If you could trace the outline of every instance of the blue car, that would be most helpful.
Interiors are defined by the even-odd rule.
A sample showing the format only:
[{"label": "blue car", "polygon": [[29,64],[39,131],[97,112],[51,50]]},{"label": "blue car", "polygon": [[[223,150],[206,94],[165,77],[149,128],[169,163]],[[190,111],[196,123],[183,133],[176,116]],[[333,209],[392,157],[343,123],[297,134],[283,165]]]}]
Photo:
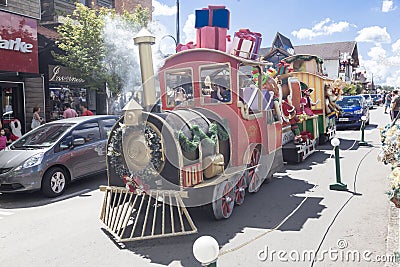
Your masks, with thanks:
[{"label": "blue car", "polygon": [[369,108],[366,102],[366,99],[361,95],[357,95],[353,96],[345,96],[340,100],[335,103],[340,106],[343,112],[339,116],[336,120],[336,128],[360,128],[362,123],[362,116],[366,116],[366,125],[369,125],[370,117]]}]

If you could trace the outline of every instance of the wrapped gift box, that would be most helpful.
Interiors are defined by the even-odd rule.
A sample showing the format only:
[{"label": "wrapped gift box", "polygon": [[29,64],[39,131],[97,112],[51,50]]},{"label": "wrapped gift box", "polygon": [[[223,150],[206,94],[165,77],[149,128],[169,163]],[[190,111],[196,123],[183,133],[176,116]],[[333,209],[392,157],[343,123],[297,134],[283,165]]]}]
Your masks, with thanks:
[{"label": "wrapped gift box", "polygon": [[207,9],[203,9],[201,10],[195,10],[195,29],[207,26],[209,26],[209,10]]},{"label": "wrapped gift box", "polygon": [[205,26],[196,30],[196,34],[197,42],[196,47],[201,48],[205,48],[214,49],[226,52],[226,43],[227,29],[218,27]]},{"label": "wrapped gift box", "polygon": [[192,49],[196,47],[192,41],[190,42],[189,42],[186,44],[178,44],[176,48],[176,52],[184,51],[185,50]]},{"label": "wrapped gift box", "polygon": [[278,68],[277,75],[280,75],[288,73],[294,70],[290,67],[290,64],[284,62],[280,62],[278,65]]},{"label": "wrapped gift box", "polygon": [[212,26],[217,27],[229,29],[230,18],[230,14],[229,10],[224,7],[226,6],[215,6],[209,5],[208,8],[204,8],[200,10],[196,10],[195,13],[195,28],[197,29],[208,26]]},{"label": "wrapped gift box", "polygon": [[231,53],[232,54],[242,57],[252,59],[256,59],[258,55],[262,39],[261,34],[256,32],[252,32],[248,29],[241,29],[237,32],[235,32]]},{"label": "wrapped gift box", "polygon": [[244,58],[250,58],[252,50],[253,50],[254,40],[245,39],[235,36],[232,43],[231,54],[234,55]]},{"label": "wrapped gift box", "polygon": [[253,47],[252,54],[251,52],[251,57],[252,59],[256,59],[259,55],[259,52],[261,44],[262,39],[261,34],[261,33],[256,32],[252,32],[252,36],[255,38],[255,43]]}]

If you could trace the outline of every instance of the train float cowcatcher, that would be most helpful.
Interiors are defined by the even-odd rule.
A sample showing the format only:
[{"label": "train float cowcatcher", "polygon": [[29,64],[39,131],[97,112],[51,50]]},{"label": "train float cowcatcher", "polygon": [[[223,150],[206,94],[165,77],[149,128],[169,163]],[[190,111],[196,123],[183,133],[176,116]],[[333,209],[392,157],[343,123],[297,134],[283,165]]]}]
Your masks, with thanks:
[{"label": "train float cowcatcher", "polygon": [[[233,53],[207,48],[189,49],[168,57],[158,74],[161,100],[157,101],[151,54],[151,46],[155,39],[143,29],[134,39],[139,48],[143,88],[143,106],[132,100],[124,107],[124,115],[113,128],[109,136],[107,157],[108,173],[108,186],[102,186],[101,190],[105,192],[101,215],[101,219],[111,234],[120,242],[196,233],[197,229],[185,207],[205,206],[210,208],[215,219],[228,219],[236,206],[244,204],[246,193],[256,193],[264,181],[270,179],[274,173],[282,168],[285,157],[299,163],[315,150],[315,146],[320,136],[330,136],[328,124],[320,130],[318,114],[305,114],[300,77],[291,72],[287,62],[283,62],[277,72],[270,68],[271,63],[260,60],[251,53],[233,48]],[[317,91],[313,98],[326,97],[323,93]]]}]

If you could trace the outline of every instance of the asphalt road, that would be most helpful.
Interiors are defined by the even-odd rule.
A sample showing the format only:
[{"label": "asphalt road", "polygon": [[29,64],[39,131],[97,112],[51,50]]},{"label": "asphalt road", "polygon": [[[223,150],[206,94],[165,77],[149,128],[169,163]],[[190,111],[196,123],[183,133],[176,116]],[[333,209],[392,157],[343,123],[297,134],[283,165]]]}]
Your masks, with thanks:
[{"label": "asphalt road", "polygon": [[[258,193],[246,196],[245,203],[235,209],[229,220],[215,221],[209,217],[206,208],[193,208],[189,211],[198,229],[198,234],[163,239],[134,242],[123,244],[116,243],[104,229],[99,219],[100,211],[104,194],[98,190],[99,186],[107,184],[105,174],[75,182],[61,198],[46,199],[39,193],[0,194],[0,248],[1,266],[183,266],[200,266],[192,255],[192,244],[200,235],[213,235],[220,244],[221,254],[218,260],[218,266],[376,266],[385,266],[381,256],[387,255],[387,237],[389,221],[389,201],[384,193],[388,184],[387,177],[391,169],[376,160],[379,148],[379,128],[390,120],[380,107],[371,111],[371,125],[366,128],[365,139],[371,147],[357,147],[361,132],[353,130],[338,131],[337,135],[341,141],[340,148],[342,181],[348,185],[349,192],[330,191],[328,186],[335,181],[334,159],[331,145],[320,146],[318,151],[300,165],[285,165],[285,171],[277,174],[270,184],[264,184]],[[309,258],[310,253],[317,255],[315,262],[301,259],[302,254]],[[360,260],[347,259],[347,254],[360,255]]]}]

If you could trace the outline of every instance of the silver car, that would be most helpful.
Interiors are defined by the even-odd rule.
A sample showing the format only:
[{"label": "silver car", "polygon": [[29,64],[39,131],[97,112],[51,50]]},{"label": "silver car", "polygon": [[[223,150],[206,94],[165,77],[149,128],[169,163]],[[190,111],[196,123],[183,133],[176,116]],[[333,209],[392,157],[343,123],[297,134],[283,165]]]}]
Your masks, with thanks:
[{"label": "silver car", "polygon": [[107,133],[117,121],[118,116],[106,115],[99,115],[65,119],[47,123],[29,132],[0,152],[0,192],[12,192],[41,190],[43,194],[49,197],[55,197],[61,195],[65,190],[68,183],[76,179],[92,174],[98,173],[106,170],[106,151]]}]

